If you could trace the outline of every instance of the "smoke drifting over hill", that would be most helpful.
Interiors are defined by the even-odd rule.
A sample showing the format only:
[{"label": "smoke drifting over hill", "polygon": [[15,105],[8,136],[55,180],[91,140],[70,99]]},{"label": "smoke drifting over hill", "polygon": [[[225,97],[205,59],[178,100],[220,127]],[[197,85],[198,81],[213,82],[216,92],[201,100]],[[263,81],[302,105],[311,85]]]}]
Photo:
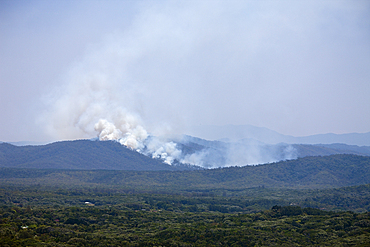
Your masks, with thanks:
[{"label": "smoke drifting over hill", "polygon": [[[136,123],[125,120],[133,126],[140,125],[150,134],[159,136],[177,133],[188,133],[186,127],[212,125],[250,125],[268,128],[284,135],[301,136],[328,133],[363,133],[369,131],[370,121],[370,38],[370,2],[366,0],[320,1],[274,1],[204,0],[122,1],[110,0],[36,1],[0,1],[0,113],[0,141],[36,141],[45,142],[96,136],[95,125],[102,118],[120,128],[120,116],[125,115]],[[43,102],[44,98],[56,85],[55,93]],[[34,121],[44,110],[50,108],[38,121]]]},{"label": "smoke drifting over hill", "polygon": [[[357,112],[362,116],[368,116],[368,108],[363,108],[369,100],[368,68],[368,35],[366,25],[357,24],[368,16],[366,2],[344,2],[340,4],[333,2],[287,2],[283,4],[273,2],[241,1],[167,1],[159,2],[143,1],[133,7],[135,10],[122,27],[115,23],[117,29],[109,31],[100,42],[87,43],[86,53],[79,58],[60,79],[58,87],[50,94],[45,103],[49,108],[39,119],[39,123],[54,140],[89,138],[97,137],[101,140],[115,140],[132,149],[172,164],[178,162],[206,166],[216,166],[245,165],[294,158],[294,149],[287,147],[277,150],[260,144],[230,143],[224,149],[200,148],[191,152],[173,135],[186,133],[186,127],[190,125],[212,124],[247,123],[263,126],[277,126],[273,129],[308,132],[317,130],[324,131],[337,126],[338,131],[356,122],[359,127],[368,128],[365,121],[341,121],[345,119],[359,119],[356,111],[345,111],[337,109],[364,109]],[[344,28],[337,15],[342,16],[349,27]],[[116,9],[112,1],[109,9]],[[120,11],[114,12],[119,20]],[[349,48],[348,43],[356,44]]]},{"label": "smoke drifting over hill", "polygon": [[[70,69],[61,80],[60,85],[48,98],[47,103],[50,107],[40,119],[49,135],[56,139],[73,139],[97,137],[101,140],[115,140],[131,149],[155,158],[163,160],[166,164],[172,164],[177,162],[207,167],[238,166],[268,162],[296,157],[289,151],[284,151],[282,155],[259,145],[245,145],[238,143],[215,149],[205,146],[197,150],[187,151],[183,150],[185,144],[179,139],[173,140],[173,134],[187,125],[189,114],[186,104],[195,105],[192,90],[197,90],[197,78],[192,74],[186,75],[184,68],[191,64],[194,54],[198,49],[193,41],[184,39],[184,37],[202,37],[194,23],[189,27],[180,25],[177,33],[173,31],[174,27],[170,26],[171,20],[178,21],[178,17],[163,11],[162,18],[157,18],[158,12],[147,11],[148,16],[159,26],[164,27],[162,31],[148,28],[149,22],[142,15],[137,19],[133,29],[125,33],[117,32],[106,38],[102,44],[91,47],[81,61],[72,65]],[[180,15],[186,15],[189,5],[182,9],[176,9]],[[205,18],[202,22],[212,20],[219,14],[216,13]],[[173,61],[184,61],[185,64],[174,66]],[[159,64],[153,63],[152,59],[158,60]],[[204,37],[206,44],[209,39]],[[197,6],[201,9],[207,6]],[[183,49],[177,44],[183,44]],[[171,54],[169,59],[165,54]],[[219,36],[214,32],[212,36]],[[194,72],[194,68],[190,68]]]},{"label": "smoke drifting over hill", "polygon": [[[181,151],[176,148],[176,144],[173,142],[165,142],[153,137],[149,138],[147,131],[140,125],[137,125],[132,117],[132,116],[125,115],[120,118],[116,124],[109,122],[105,119],[100,119],[98,123],[95,124],[95,129],[99,134],[99,140],[104,141],[111,140],[118,141],[120,144],[138,152],[143,153],[156,159],[161,159],[167,164],[171,165],[175,159],[179,160],[181,157]],[[128,119],[124,118],[128,116]],[[180,163],[184,163],[181,160]]]},{"label": "smoke drifting over hill", "polygon": [[122,54],[124,49],[111,45],[87,57],[84,61],[72,68],[65,78],[66,82],[49,97],[51,107],[42,119],[47,119],[46,125],[48,133],[58,139],[73,139],[98,137],[100,141],[114,140],[131,149],[163,161],[168,164],[181,163],[212,168],[228,166],[239,166],[269,162],[297,157],[288,149],[278,152],[259,144],[250,144],[236,143],[215,147],[204,145],[200,148],[184,152],[184,146],[192,146],[194,142],[178,137],[173,139],[171,129],[167,123],[159,123],[160,127],[165,124],[166,128],[159,128],[153,124],[148,126],[140,114],[140,92],[145,91],[145,87],[138,88],[125,77],[125,58]]}]

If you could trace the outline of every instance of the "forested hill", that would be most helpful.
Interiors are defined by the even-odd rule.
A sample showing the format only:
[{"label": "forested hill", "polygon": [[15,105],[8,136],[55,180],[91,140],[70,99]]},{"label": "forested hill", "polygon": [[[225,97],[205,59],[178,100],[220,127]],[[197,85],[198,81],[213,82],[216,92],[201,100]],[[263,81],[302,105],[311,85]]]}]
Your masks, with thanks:
[{"label": "forested hill", "polygon": [[[160,160],[154,160],[149,157],[127,148],[114,141],[103,141],[78,140],[74,141],[65,141],[57,142],[45,145],[33,146],[17,146],[6,143],[0,143],[0,167],[51,169],[72,169],[91,170],[95,169],[112,170],[131,170],[142,171],[165,170],[190,170],[199,169],[199,167],[181,164],[177,161],[173,163],[177,165],[170,166],[164,163]],[[244,165],[284,160],[288,157],[292,158],[310,156],[321,156],[339,154],[343,154],[370,155],[370,147],[365,147],[351,146],[342,144],[320,145],[285,144],[269,145],[261,143],[257,143],[246,140],[235,143],[229,143],[218,141],[209,141],[188,136],[185,136],[183,139],[176,143],[179,150],[185,155],[200,154],[201,160],[200,164],[204,167],[221,167],[233,165]]]},{"label": "forested hill", "polygon": [[41,146],[16,146],[5,143],[0,143],[0,167],[27,168],[41,168],[64,169],[82,169],[86,170],[91,169],[126,170],[176,170],[179,168],[165,164],[158,160],[153,159],[134,151],[130,150],[116,142],[110,141],[103,141],[77,140],[75,141],[69,141],[57,142]]},{"label": "forested hill", "polygon": [[225,168],[221,169],[170,172],[168,171],[109,171],[105,170],[95,171],[49,170],[22,169],[0,168],[0,184],[6,181],[17,184],[41,184],[60,185],[67,184],[116,186],[138,190],[156,190],[175,191],[198,190],[221,189],[240,189],[256,187],[293,188],[299,189],[308,188],[331,188],[366,184],[370,184],[370,157],[353,155],[340,154],[336,155],[320,157],[309,157],[263,165]]}]

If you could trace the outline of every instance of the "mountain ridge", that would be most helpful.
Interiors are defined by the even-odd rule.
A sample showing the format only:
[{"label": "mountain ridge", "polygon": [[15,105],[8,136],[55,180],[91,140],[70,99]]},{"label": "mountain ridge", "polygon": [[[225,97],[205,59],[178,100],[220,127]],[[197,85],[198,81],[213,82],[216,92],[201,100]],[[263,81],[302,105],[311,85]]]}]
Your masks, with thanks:
[{"label": "mountain ridge", "polygon": [[263,127],[258,127],[251,125],[224,125],[220,126],[212,125],[203,125],[201,126],[193,126],[188,132],[189,135],[205,139],[211,140],[230,139],[234,141],[242,139],[252,139],[269,144],[287,143],[288,144],[322,144],[343,143],[349,145],[370,146],[370,132],[362,133],[355,133],[335,134],[333,133],[319,134],[297,137],[294,136],[281,134],[273,130]]},{"label": "mountain ridge", "polygon": [[0,168],[0,184],[4,182],[15,184],[19,181],[23,184],[29,184],[48,183],[56,185],[60,184],[93,185],[103,184],[107,186],[121,186],[125,188],[150,190],[155,188],[159,190],[175,191],[181,188],[183,190],[236,189],[259,187],[307,189],[335,188],[365,184],[370,184],[370,157],[345,154],[340,155],[308,157],[300,158],[296,160],[282,161],[274,163],[253,166],[233,167],[205,170],[179,171],[160,170],[152,171],[99,170],[45,169],[15,168]]},{"label": "mountain ridge", "polygon": [[[64,141],[38,146],[16,146],[6,143],[0,144],[0,167],[27,168],[75,169],[81,169],[136,170],[169,170],[174,171],[178,170],[199,169],[201,167],[188,165],[177,160],[173,165],[166,164],[159,159],[155,159],[132,150],[114,141],[74,140],[76,141]],[[200,165],[204,168],[214,168],[232,166],[242,166],[268,163],[310,156],[322,156],[338,154],[353,154],[357,155],[370,156],[370,147],[364,146],[360,147],[352,145],[338,144],[323,145],[293,144],[284,144],[270,145],[248,140],[243,140],[233,143],[227,143],[219,141],[210,141],[194,137],[186,136],[175,144],[184,156],[194,157],[200,157]]]},{"label": "mountain ridge", "polygon": [[70,169],[99,169],[122,170],[177,170],[181,167],[170,166],[160,161],[131,150],[114,141],[102,141],[77,140],[73,141],[64,141],[38,146],[16,146],[6,143],[0,144],[0,167],[39,168]]}]

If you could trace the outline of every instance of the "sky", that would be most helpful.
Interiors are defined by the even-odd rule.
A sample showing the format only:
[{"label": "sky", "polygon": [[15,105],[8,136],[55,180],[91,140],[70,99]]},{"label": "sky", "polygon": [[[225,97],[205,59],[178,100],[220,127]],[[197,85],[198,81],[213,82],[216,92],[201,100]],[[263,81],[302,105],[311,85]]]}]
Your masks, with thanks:
[{"label": "sky", "polygon": [[138,125],[154,135],[185,133],[193,126],[212,125],[251,125],[268,128],[286,135],[301,136],[328,133],[364,133],[370,131],[370,1],[362,1],[205,1],[47,1],[0,0],[0,141],[49,141],[97,137],[96,125],[102,118],[127,128]]}]

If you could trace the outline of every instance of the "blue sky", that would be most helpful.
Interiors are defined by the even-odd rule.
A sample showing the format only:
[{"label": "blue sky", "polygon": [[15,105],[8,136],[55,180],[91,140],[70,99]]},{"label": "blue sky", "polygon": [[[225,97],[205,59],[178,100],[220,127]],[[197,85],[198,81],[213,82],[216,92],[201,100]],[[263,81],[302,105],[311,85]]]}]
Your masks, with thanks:
[{"label": "blue sky", "polygon": [[113,121],[119,116],[130,118],[130,123],[138,122],[150,133],[186,133],[191,126],[203,125],[248,124],[269,128],[284,134],[302,136],[323,133],[333,133],[370,132],[370,1],[7,1],[1,0],[0,8],[0,141],[38,141],[96,137],[94,125],[101,118]]}]

